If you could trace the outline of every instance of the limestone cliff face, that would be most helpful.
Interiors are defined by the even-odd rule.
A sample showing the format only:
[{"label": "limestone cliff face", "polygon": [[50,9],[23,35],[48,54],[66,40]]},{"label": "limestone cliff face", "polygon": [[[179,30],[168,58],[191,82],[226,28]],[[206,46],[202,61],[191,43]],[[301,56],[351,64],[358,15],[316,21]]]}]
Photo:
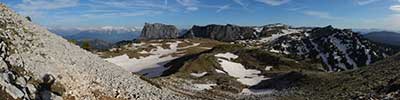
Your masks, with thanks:
[{"label": "limestone cliff face", "polygon": [[0,4],[0,92],[0,99],[23,99],[27,100],[32,99],[70,99],[74,98],[78,100],[87,99],[95,100],[96,99],[110,99],[114,98],[121,99],[164,99],[168,100],[187,99],[185,96],[172,92],[164,88],[158,88],[141,79],[140,76],[130,73],[115,65],[105,61],[97,56],[90,53],[82,49],[77,46],[37,25],[33,24],[24,17],[17,14],[2,4]]},{"label": "limestone cliff face", "polygon": [[168,25],[157,23],[153,24],[145,23],[145,25],[140,36],[140,39],[170,39],[177,38],[179,35],[179,31],[176,27],[172,25]]},{"label": "limestone cliff face", "polygon": [[231,41],[247,39],[253,39],[257,37],[256,31],[253,28],[249,27],[243,27],[229,24],[227,25],[219,25],[211,24],[213,25],[201,26],[193,26],[191,30],[190,30],[185,34],[182,36],[185,38],[191,38],[195,37],[204,38],[208,38],[217,40],[222,41]]}]

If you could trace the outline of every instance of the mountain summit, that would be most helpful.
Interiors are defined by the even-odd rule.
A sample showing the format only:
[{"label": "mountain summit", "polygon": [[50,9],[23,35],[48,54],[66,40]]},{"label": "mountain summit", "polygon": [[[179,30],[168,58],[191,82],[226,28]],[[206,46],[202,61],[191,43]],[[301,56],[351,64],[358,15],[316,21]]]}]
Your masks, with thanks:
[{"label": "mountain summit", "polygon": [[173,25],[167,25],[159,23],[152,24],[148,23],[145,23],[145,25],[143,29],[139,39],[170,39],[177,38],[179,35],[179,30]]}]

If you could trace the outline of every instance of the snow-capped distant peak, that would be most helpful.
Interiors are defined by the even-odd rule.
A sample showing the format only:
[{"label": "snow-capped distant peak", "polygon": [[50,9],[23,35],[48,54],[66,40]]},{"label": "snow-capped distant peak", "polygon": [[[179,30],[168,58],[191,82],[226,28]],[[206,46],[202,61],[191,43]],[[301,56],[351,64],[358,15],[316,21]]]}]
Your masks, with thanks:
[{"label": "snow-capped distant peak", "polygon": [[104,26],[97,29],[100,29],[98,30],[107,31],[139,31],[141,30],[131,27],[127,27],[113,26]]},{"label": "snow-capped distant peak", "polygon": [[57,31],[58,30],[74,30],[82,32],[88,32],[105,33],[122,33],[137,32],[142,30],[138,27],[130,27],[114,26],[101,26],[99,27],[81,27],[71,28],[61,27],[49,28],[49,29]]}]

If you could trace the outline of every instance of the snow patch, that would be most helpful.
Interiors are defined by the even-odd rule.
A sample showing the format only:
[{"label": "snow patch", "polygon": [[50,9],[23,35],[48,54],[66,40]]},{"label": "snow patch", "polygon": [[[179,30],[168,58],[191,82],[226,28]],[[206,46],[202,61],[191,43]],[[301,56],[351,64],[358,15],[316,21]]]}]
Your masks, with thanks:
[{"label": "snow patch", "polygon": [[[178,44],[183,42],[179,41],[175,41],[177,42],[171,42],[165,43],[169,45],[169,49],[165,49],[160,46],[162,45],[158,43],[154,43],[150,45],[156,46],[156,49],[152,49],[150,52],[144,51],[139,52],[139,53],[143,53],[150,54],[150,56],[143,57],[138,59],[136,58],[129,59],[128,55],[125,54],[120,56],[104,59],[107,61],[115,64],[131,72],[136,72],[143,75],[147,77],[157,77],[161,75],[164,71],[168,69],[167,67],[164,67],[165,64],[174,59],[178,58],[179,57],[174,57],[170,55],[178,51]],[[133,46],[140,46],[144,44],[145,43],[140,43]],[[198,45],[200,44],[193,44],[195,45],[191,45],[191,46]]]},{"label": "snow patch", "polygon": [[248,89],[246,88],[242,90],[241,94],[247,95],[254,94],[258,95],[265,94],[271,94],[276,90],[268,89]]},{"label": "snow patch", "polygon": [[214,56],[217,57],[224,58],[229,59],[229,60],[238,58],[238,56],[229,52],[225,53],[220,53]]},{"label": "snow patch", "polygon": [[263,80],[270,79],[265,77],[258,74],[261,74],[261,71],[256,70],[252,69],[245,69],[245,68],[242,64],[234,62],[228,61],[230,60],[220,59],[223,58],[237,58],[236,56],[232,56],[232,55],[228,53],[223,56],[219,55],[220,56],[215,55],[216,57],[220,57],[222,58],[218,58],[219,63],[223,69],[223,70],[227,72],[230,76],[238,78],[237,81],[241,82],[243,84],[251,86],[255,85],[259,83]]},{"label": "snow patch", "polygon": [[332,67],[331,66],[328,62],[328,61],[327,57],[328,59],[327,55],[322,53],[319,48],[317,44],[315,43],[310,39],[309,41],[310,41],[313,46],[314,49],[318,52],[319,52],[319,55],[318,55],[322,60],[324,63],[325,64],[328,66],[330,72],[331,70],[332,72]]},{"label": "snow patch", "polygon": [[255,30],[255,31],[259,33],[260,32],[265,28],[261,27],[257,27],[253,29]]},{"label": "snow patch", "polygon": [[269,71],[274,67],[272,66],[266,66],[265,70],[268,71]]},{"label": "snow patch", "polygon": [[192,89],[199,91],[205,90],[209,90],[212,89],[212,86],[216,86],[218,84],[193,84],[194,88]]},{"label": "snow patch", "polygon": [[132,43],[132,47],[139,47],[144,45],[146,44],[142,42],[140,43]]},{"label": "snow patch", "polygon": [[268,51],[271,51],[269,52],[276,53],[280,53],[280,51],[273,49],[272,49]]},{"label": "snow patch", "polygon": [[300,32],[300,30],[292,29],[288,29],[286,30],[282,30],[282,33],[278,34],[272,34],[272,36],[268,37],[261,38],[259,41],[263,43],[265,43],[270,42],[283,36],[291,34]]},{"label": "snow patch", "polygon": [[150,53],[146,51],[144,50],[137,53],[143,54],[147,54]]},{"label": "snow patch", "polygon": [[225,72],[221,70],[215,69],[217,73],[221,73],[226,74]]},{"label": "snow patch", "polygon": [[[332,36],[329,37],[331,41],[335,46],[336,47],[338,48],[340,52],[344,53],[346,59],[348,63],[354,67],[355,68],[357,68],[357,65],[352,58],[350,58],[349,54],[347,52],[348,46],[346,44],[342,44],[339,39],[335,38]],[[348,68],[343,68],[346,69]]]},{"label": "snow patch", "polygon": [[194,43],[194,44],[184,47],[178,48],[181,49],[185,49],[195,47],[200,45],[200,43]]},{"label": "snow patch", "polygon": [[202,77],[207,74],[207,72],[203,72],[201,73],[192,73],[189,75],[196,77]]}]

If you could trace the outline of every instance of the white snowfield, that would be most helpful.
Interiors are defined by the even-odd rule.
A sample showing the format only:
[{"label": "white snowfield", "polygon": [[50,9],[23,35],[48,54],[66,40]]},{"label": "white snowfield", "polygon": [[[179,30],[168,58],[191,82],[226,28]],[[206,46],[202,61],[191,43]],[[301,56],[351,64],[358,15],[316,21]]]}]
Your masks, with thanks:
[{"label": "white snowfield", "polygon": [[131,72],[135,72],[143,75],[147,77],[156,77],[161,76],[164,71],[168,70],[168,68],[163,66],[165,65],[165,64],[174,59],[179,58],[171,56],[171,54],[176,53],[179,49],[183,49],[193,47],[200,45],[200,43],[196,43],[192,45],[180,48],[178,48],[178,44],[183,42],[179,41],[175,41],[177,42],[169,42],[169,49],[165,49],[161,47],[161,44],[152,44],[152,45],[157,47],[158,48],[152,50],[149,52],[139,52],[142,53],[146,53],[151,55],[146,57],[145,57],[137,59],[138,58],[129,58],[127,54],[111,58],[104,59],[106,60],[117,65],[122,67],[127,70]]},{"label": "white snowfield", "polygon": [[[238,78],[237,81],[238,81],[245,85],[251,86],[255,85],[259,83],[263,80],[270,79],[258,74],[260,74],[262,72],[257,70],[251,69],[245,69],[245,68],[242,64],[230,61],[233,59],[239,58],[238,57],[238,56],[231,53],[221,53],[214,56],[218,57],[219,64],[220,64],[224,71],[226,71],[228,75]],[[231,59],[229,60],[225,60],[227,59]],[[224,57],[225,59],[223,59]]]}]

